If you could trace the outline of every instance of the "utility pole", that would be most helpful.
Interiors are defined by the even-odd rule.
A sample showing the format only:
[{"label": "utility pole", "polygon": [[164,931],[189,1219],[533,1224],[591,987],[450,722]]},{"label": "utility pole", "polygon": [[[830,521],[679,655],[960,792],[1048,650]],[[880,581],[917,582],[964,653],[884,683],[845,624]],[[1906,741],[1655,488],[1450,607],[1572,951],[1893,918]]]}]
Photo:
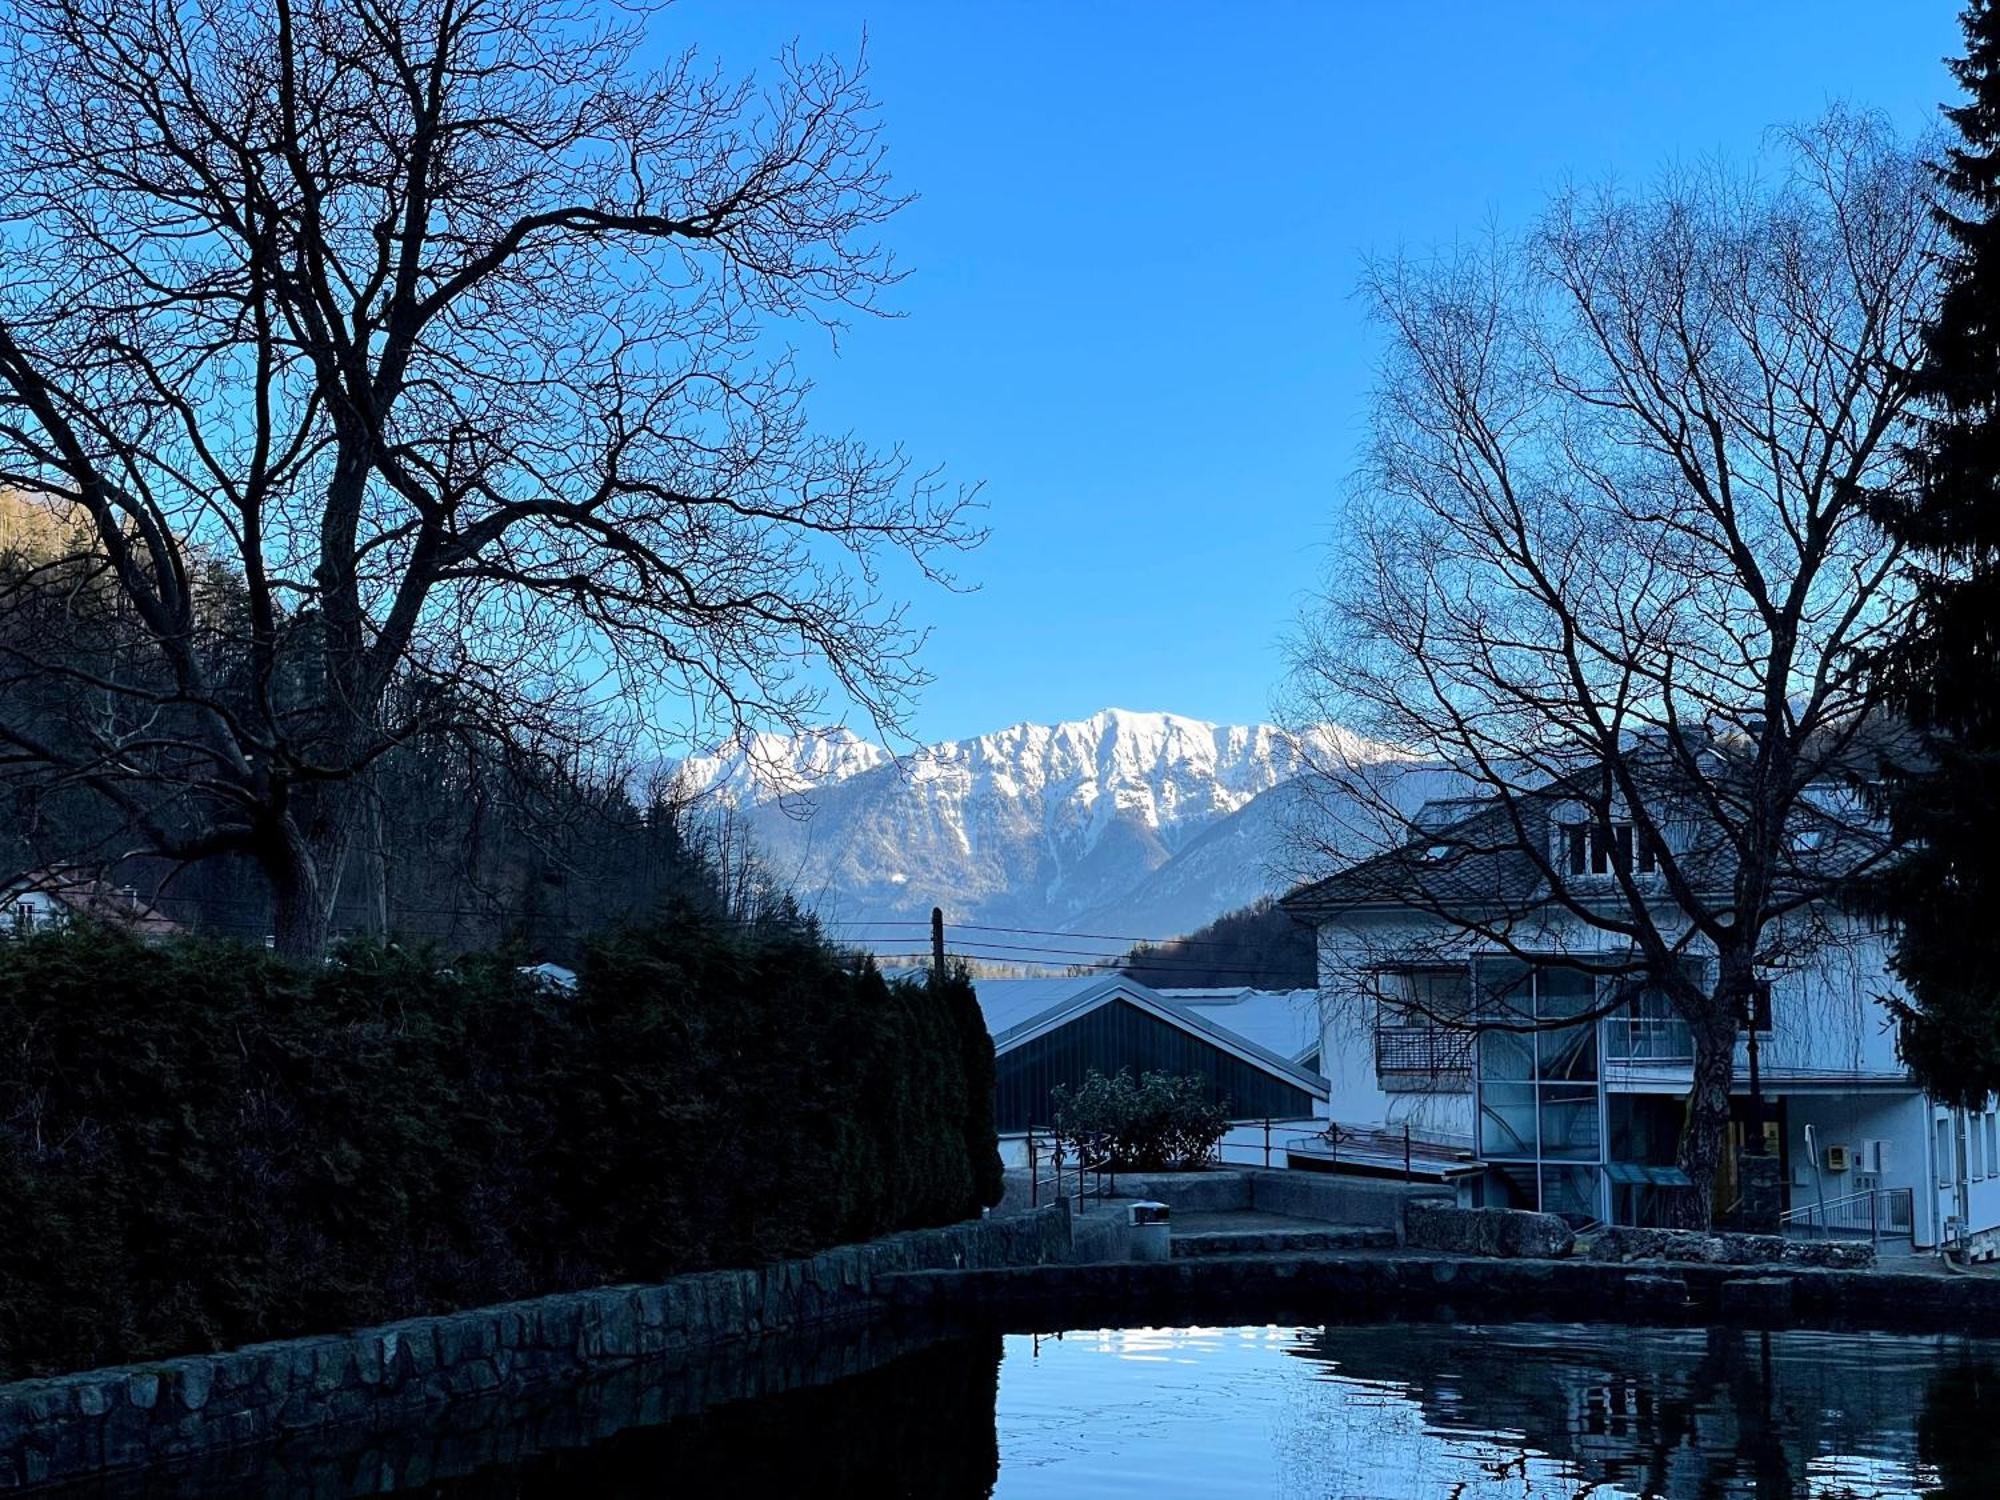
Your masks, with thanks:
[{"label": "utility pole", "polygon": [[931,916],[931,936],[934,979],[942,981],[945,969],[944,917],[941,907],[934,907]]},{"label": "utility pole", "polygon": [[1749,1128],[1746,1152],[1752,1155],[1763,1155],[1766,1151],[1764,1128],[1765,1111],[1759,1068],[1759,1031],[1771,1024],[1771,988],[1769,980],[1754,980],[1745,998],[1749,1084]]}]

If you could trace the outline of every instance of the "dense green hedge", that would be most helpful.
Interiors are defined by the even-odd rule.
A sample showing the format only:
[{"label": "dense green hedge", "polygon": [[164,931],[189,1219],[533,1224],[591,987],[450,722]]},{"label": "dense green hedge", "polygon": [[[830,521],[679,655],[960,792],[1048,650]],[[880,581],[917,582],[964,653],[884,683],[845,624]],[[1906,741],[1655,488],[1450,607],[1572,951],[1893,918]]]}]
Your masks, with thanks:
[{"label": "dense green hedge", "polygon": [[544,993],[493,957],[444,968],[433,957],[362,947],[312,971],[289,967],[260,951],[190,940],[152,948],[103,932],[0,942],[0,1379],[360,1325],[410,1314],[762,1259],[973,1214],[999,1196],[990,1042],[964,979],[896,985],[795,927],[734,928],[692,908],[598,944],[574,996]]}]

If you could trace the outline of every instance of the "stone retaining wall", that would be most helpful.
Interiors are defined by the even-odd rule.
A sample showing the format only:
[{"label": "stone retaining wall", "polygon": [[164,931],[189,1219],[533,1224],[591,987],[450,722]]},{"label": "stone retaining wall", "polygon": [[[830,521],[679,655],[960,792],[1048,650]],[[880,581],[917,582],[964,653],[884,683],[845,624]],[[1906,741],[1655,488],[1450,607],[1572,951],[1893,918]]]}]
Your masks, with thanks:
[{"label": "stone retaining wall", "polygon": [[1283,1169],[1249,1171],[1251,1206],[1260,1211],[1339,1224],[1394,1229],[1400,1239],[1404,1234],[1407,1211],[1418,1204],[1451,1206],[1456,1196],[1451,1188],[1342,1174]]},{"label": "stone retaining wall", "polygon": [[1565,1221],[1556,1215],[1498,1208],[1463,1209],[1444,1203],[1410,1202],[1405,1215],[1405,1241],[1411,1247],[1460,1254],[1507,1257],[1561,1258],[1570,1255],[1575,1236]]},{"label": "stone retaining wall", "polygon": [[696,1274],[658,1284],[609,1287],[403,1321],[361,1331],[248,1346],[236,1350],[0,1385],[0,1490],[53,1482],[346,1424],[383,1428],[410,1422],[439,1404],[578,1380],[676,1352],[751,1335],[859,1322],[873,1313],[880,1277],[900,1272],[980,1270],[1067,1261],[1072,1251],[1067,1211],[1057,1204],[1034,1212],[900,1234],[769,1266]]},{"label": "stone retaining wall", "polygon": [[1165,1263],[1072,1264],[956,1275],[914,1273],[884,1278],[882,1293],[914,1316],[1022,1331],[1147,1325],[1376,1322],[1407,1318],[1760,1326],[1864,1327],[1907,1332],[2000,1333],[2000,1277],[1801,1268],[1740,1268],[1711,1264],[1672,1265],[1376,1252],[1303,1258],[1289,1255],[1184,1258]]},{"label": "stone retaining wall", "polygon": [[1875,1247],[1868,1242],[1835,1240],[1795,1240],[1776,1235],[1661,1229],[1609,1227],[1594,1234],[1589,1253],[1594,1260],[1656,1260],[1731,1265],[1768,1265],[1779,1264],[1864,1269],[1876,1263]]}]

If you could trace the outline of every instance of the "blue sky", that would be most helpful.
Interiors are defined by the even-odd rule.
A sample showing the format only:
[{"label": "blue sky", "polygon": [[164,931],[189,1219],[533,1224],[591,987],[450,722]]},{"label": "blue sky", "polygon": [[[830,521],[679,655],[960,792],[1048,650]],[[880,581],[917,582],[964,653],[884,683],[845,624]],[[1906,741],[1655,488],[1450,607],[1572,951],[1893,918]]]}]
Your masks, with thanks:
[{"label": "blue sky", "polygon": [[887,234],[912,276],[896,293],[905,318],[857,327],[838,353],[802,333],[822,424],[851,428],[985,486],[992,541],[966,563],[975,594],[918,596],[916,616],[934,629],[925,662],[937,677],[911,727],[925,741],[1118,706],[1241,721],[1267,717],[1281,667],[1280,639],[1316,579],[1357,454],[1378,344],[1352,294],[1361,257],[1525,222],[1565,176],[1641,181],[1675,158],[1752,154],[1766,130],[1842,99],[1883,109],[1905,131],[1926,127],[1952,86],[1940,59],[1957,49],[1956,6],[1936,0],[1556,3],[968,4],[915,0],[681,0],[659,24],[660,40],[694,44],[735,72],[762,68],[783,43],[852,52],[864,33],[897,186],[921,196]]}]

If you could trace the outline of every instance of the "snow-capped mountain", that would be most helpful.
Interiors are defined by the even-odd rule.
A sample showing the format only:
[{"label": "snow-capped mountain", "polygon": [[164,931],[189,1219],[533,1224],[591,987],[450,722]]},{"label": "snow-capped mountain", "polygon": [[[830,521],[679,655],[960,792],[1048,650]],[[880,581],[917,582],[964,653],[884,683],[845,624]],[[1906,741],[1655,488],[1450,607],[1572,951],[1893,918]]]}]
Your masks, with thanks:
[{"label": "snow-capped mountain", "polygon": [[[940,743],[900,758],[845,730],[795,740],[771,736],[682,763],[682,784],[746,819],[765,864],[831,921],[849,926],[921,919],[937,904],[956,923],[1171,937],[1274,889],[1277,790],[1301,770],[1301,745],[1272,725],[1220,725],[1170,714],[1110,709],[1073,723],[1017,725],[972,739]],[[1365,755],[1367,746],[1331,729],[1326,741]]]}]

